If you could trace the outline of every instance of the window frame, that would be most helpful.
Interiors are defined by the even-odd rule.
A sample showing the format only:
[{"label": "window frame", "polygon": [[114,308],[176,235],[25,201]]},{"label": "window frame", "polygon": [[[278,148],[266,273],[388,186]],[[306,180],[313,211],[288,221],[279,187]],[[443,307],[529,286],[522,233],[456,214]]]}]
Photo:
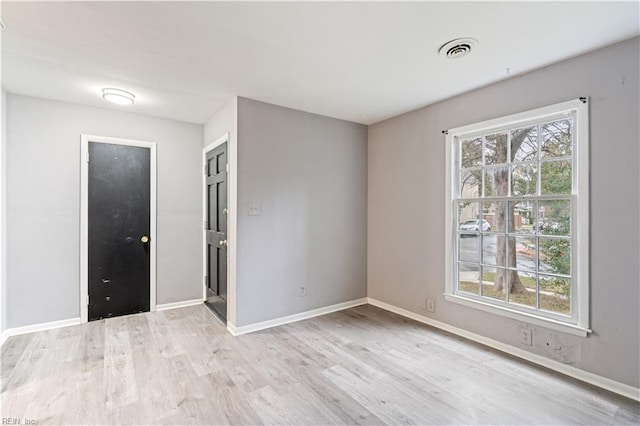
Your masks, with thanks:
[{"label": "window frame", "polygon": [[[455,128],[445,131],[446,141],[445,258],[445,298],[449,301],[526,322],[584,337],[590,333],[589,324],[589,302],[590,296],[589,273],[589,98],[580,98],[565,102]],[[464,293],[456,292],[457,284],[458,219],[457,202],[465,199],[457,194],[460,190],[459,179],[462,167],[458,151],[459,141],[502,131],[551,121],[569,115],[574,116],[574,129],[572,149],[572,194],[558,195],[529,195],[497,197],[509,201],[562,198],[571,200],[571,316],[535,311],[530,308],[521,308],[515,304]],[[491,202],[493,197],[485,197],[480,193],[475,202]],[[541,180],[541,170],[537,170],[538,187]],[[480,168],[485,169],[484,154]],[[506,167],[511,168],[510,164],[506,162]],[[505,235],[509,238],[508,228]],[[509,171],[509,183],[512,175]],[[536,164],[541,164],[539,157]]]}]

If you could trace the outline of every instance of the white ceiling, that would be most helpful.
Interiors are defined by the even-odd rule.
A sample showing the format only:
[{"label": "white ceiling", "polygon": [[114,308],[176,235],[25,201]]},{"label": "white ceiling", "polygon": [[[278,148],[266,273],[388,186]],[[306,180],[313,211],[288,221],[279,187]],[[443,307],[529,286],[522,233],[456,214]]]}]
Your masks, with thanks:
[{"label": "white ceiling", "polygon": [[[2,68],[3,85],[8,92],[131,111],[203,124],[234,95],[362,123],[369,124],[542,66],[640,34],[639,2],[497,3],[473,2],[424,3],[363,2],[351,3],[298,3],[76,2],[54,3],[3,2]],[[467,36],[479,39],[479,48],[465,58],[450,61],[437,55],[439,46],[450,39]],[[136,93],[137,103],[129,107],[111,106],[99,96],[102,87],[119,87]]]}]

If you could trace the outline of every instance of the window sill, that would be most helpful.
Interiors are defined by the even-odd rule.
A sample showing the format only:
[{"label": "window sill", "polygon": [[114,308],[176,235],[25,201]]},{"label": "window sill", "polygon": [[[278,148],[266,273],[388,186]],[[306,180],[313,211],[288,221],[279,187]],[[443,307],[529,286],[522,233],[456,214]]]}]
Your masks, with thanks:
[{"label": "window sill", "polygon": [[581,337],[586,337],[593,331],[583,327],[533,315],[523,312],[470,299],[461,296],[445,293],[444,296],[447,301],[459,304],[476,309],[517,320],[531,324],[562,332]]}]

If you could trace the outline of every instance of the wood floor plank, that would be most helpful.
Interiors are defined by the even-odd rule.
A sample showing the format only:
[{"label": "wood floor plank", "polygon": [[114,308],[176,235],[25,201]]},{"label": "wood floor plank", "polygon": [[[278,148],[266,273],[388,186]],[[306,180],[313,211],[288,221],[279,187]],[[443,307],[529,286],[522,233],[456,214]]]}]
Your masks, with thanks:
[{"label": "wood floor plank", "polygon": [[104,389],[105,409],[110,410],[128,405],[138,400],[138,387],[134,376],[136,376],[133,363],[133,356],[129,340],[129,331],[121,329],[120,322],[106,322],[105,339],[104,382]]},{"label": "wood floor plank", "polygon": [[253,425],[287,424],[298,425],[357,424],[368,425],[395,424],[640,424],[640,404],[607,392],[372,306],[364,306],[233,338],[203,305],[114,318],[67,328],[11,337],[0,352],[0,414],[4,417],[28,418],[42,424],[216,424]]},{"label": "wood floor plank", "polygon": [[328,407],[342,419],[341,424],[360,424],[373,425],[384,424],[381,420],[345,392],[335,386],[323,375],[318,372],[337,364],[320,353],[312,349],[294,335],[290,330],[296,331],[291,327],[281,327],[269,332],[278,334],[281,341],[287,343],[294,352],[284,360],[291,369],[291,373],[297,376],[299,381],[304,383],[306,388],[321,405]]},{"label": "wood floor plank", "polygon": [[249,402],[248,398],[248,394],[240,390],[225,371],[218,371],[204,377],[205,382],[213,390],[212,395],[217,395],[217,404],[224,415],[230,424],[238,424],[261,425],[263,422]]}]

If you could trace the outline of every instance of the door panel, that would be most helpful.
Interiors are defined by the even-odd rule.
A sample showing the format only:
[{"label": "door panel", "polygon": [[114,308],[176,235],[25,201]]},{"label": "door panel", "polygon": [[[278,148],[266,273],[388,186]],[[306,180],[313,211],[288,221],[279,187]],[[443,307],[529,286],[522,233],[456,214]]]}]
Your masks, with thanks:
[{"label": "door panel", "polygon": [[144,237],[148,238],[150,231],[150,149],[112,144],[89,142],[88,189],[88,293],[89,297],[88,316],[89,321],[115,316],[150,311],[150,241],[144,242]]},{"label": "door panel", "polygon": [[227,144],[225,143],[207,153],[206,159],[207,211],[207,225],[206,230],[207,252],[207,294],[206,301],[222,318],[226,320],[227,302],[227,167]]}]

